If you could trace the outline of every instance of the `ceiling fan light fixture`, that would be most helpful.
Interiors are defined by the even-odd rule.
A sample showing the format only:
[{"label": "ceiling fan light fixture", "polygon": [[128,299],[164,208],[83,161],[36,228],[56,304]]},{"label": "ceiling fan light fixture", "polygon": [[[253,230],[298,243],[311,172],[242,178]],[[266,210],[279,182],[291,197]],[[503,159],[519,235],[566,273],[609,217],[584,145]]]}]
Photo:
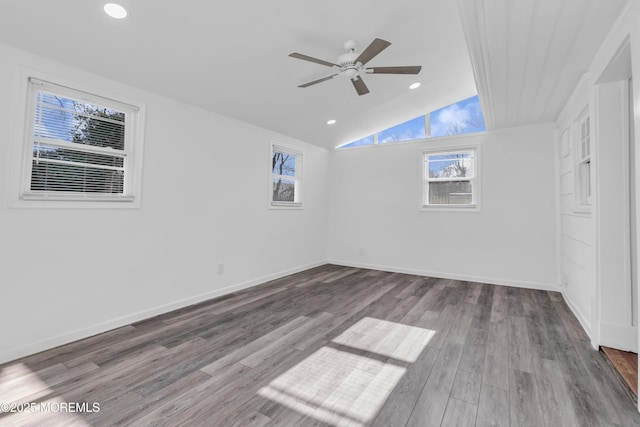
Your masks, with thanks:
[{"label": "ceiling fan light fixture", "polygon": [[112,3],[106,3],[103,8],[106,14],[113,18],[118,19],[122,19],[126,17],[127,13],[126,9],[122,6],[118,4]]},{"label": "ceiling fan light fixture", "polygon": [[412,83],[409,87],[409,89],[413,90],[416,89],[421,86],[421,83],[419,82],[414,82],[416,83]]},{"label": "ceiling fan light fixture", "polygon": [[349,68],[345,70],[345,74],[348,78],[352,79],[356,77],[358,73],[358,70],[355,68]]},{"label": "ceiling fan light fixture", "polygon": [[331,119],[326,122],[328,126],[329,125],[332,125],[336,123],[337,121],[335,119]]}]

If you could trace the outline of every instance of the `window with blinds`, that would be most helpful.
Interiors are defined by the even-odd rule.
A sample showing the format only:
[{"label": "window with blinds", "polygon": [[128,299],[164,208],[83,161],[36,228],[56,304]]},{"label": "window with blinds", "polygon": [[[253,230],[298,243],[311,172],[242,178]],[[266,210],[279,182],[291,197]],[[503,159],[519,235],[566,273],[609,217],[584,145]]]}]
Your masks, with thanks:
[{"label": "window with blinds", "polygon": [[131,128],[138,108],[129,105],[87,93],[31,78],[29,82],[29,114],[27,138],[25,149],[25,185],[22,192],[22,199],[133,201],[132,170],[133,144]]}]

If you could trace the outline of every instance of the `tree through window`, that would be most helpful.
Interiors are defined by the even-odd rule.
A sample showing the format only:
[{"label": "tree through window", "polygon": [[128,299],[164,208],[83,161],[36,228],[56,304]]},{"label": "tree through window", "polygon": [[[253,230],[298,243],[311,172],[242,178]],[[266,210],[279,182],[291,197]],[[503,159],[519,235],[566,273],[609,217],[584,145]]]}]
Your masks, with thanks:
[{"label": "tree through window", "polygon": [[475,148],[461,150],[428,152],[424,153],[424,186],[423,207],[477,207],[479,196],[479,187],[477,183],[477,152]]},{"label": "tree through window", "polygon": [[272,178],[272,182],[271,201],[272,205],[291,206],[301,206],[301,164],[302,154],[282,147],[274,146],[272,150],[271,166]]},{"label": "tree through window", "polygon": [[27,136],[25,176],[28,180],[22,193],[22,199],[133,200],[133,192],[131,183],[132,171],[133,144],[130,127],[135,124],[131,117],[137,113],[137,108],[100,97],[42,81],[30,79],[29,86],[31,106],[29,110],[31,134]]}]

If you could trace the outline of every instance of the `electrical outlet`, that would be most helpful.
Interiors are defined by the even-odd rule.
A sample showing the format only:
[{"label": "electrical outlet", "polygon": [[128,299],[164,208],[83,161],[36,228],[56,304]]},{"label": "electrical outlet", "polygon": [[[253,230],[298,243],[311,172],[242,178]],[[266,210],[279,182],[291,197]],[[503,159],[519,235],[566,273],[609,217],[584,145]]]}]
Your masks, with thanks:
[{"label": "electrical outlet", "polygon": [[221,263],[218,263],[217,270],[217,274],[219,275],[224,274],[225,265],[222,261]]},{"label": "electrical outlet", "polygon": [[561,273],[561,285],[564,286],[568,285],[568,279],[567,275],[563,273],[562,275]]},{"label": "electrical outlet", "polygon": [[364,256],[364,250],[361,246],[359,249],[359,254],[360,256]]}]

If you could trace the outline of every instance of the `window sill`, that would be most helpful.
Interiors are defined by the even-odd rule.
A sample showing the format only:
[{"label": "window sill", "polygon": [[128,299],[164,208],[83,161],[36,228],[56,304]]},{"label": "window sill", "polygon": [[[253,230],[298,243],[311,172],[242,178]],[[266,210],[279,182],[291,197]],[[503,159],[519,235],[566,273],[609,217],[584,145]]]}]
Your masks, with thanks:
[{"label": "window sill", "polygon": [[14,200],[9,206],[13,208],[66,208],[70,209],[85,208],[97,209],[104,208],[140,208],[140,204],[139,200],[133,196],[124,196],[115,198],[111,197],[92,197],[64,195],[40,195],[26,194],[21,197]]},{"label": "window sill", "polygon": [[476,204],[472,205],[421,205],[419,210],[423,212],[433,211],[446,212],[480,212],[480,206]]},{"label": "window sill", "polygon": [[302,210],[304,209],[302,203],[283,203],[271,202],[269,206],[269,209],[278,210]]},{"label": "window sill", "polygon": [[577,214],[590,215],[592,211],[590,205],[580,205],[573,208],[573,213]]}]

